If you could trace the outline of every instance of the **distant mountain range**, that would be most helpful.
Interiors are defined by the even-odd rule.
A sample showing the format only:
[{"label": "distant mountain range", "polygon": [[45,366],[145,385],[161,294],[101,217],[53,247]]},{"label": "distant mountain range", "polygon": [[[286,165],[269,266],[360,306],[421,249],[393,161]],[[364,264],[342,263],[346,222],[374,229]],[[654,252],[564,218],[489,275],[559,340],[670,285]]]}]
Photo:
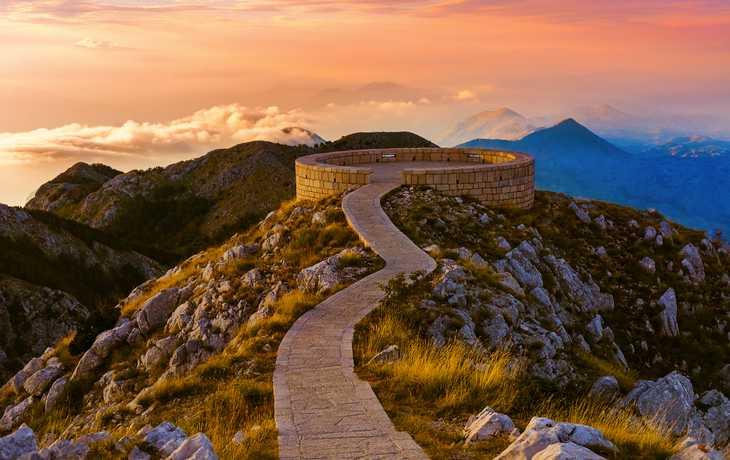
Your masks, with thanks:
[{"label": "distant mountain range", "polygon": [[506,108],[478,113],[460,122],[453,125],[434,137],[434,142],[444,146],[452,146],[477,138],[483,138],[513,140],[519,139],[532,132],[554,124],[561,120],[571,118],[621,148],[634,152],[657,148],[674,138],[701,135],[709,138],[730,141],[730,127],[727,120],[715,117],[699,115],[664,115],[660,114],[634,115],[620,111],[608,105],[604,105],[597,108],[583,107],[551,116],[527,118]]},{"label": "distant mountain range", "polygon": [[395,101],[412,102],[427,101],[432,102],[451,97],[451,92],[438,88],[423,89],[407,87],[391,82],[372,82],[356,90],[347,90],[338,88],[328,89],[321,91],[302,103],[301,107],[307,110],[316,110],[331,106],[346,106],[374,101]]},{"label": "distant mountain range", "polygon": [[598,136],[574,120],[569,118],[549,128],[534,132],[518,140],[478,139],[458,145],[461,147],[499,149],[520,151],[536,155],[536,188],[561,192],[574,196],[604,200],[643,209],[655,208],[677,222],[692,228],[708,229],[720,227],[730,228],[730,190],[726,184],[730,173],[730,157],[706,156],[695,157],[663,155],[660,159],[655,155],[628,153]]}]

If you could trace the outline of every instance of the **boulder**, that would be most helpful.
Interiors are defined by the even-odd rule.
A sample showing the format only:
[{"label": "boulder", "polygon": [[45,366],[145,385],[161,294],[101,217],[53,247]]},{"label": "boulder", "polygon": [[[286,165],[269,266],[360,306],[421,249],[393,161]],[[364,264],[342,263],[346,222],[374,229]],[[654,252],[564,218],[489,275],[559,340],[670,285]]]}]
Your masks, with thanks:
[{"label": "boulder", "polygon": [[301,270],[297,277],[298,290],[301,292],[321,292],[327,289],[337,286],[340,282],[336,267],[327,263],[327,261],[322,261],[310,267]]},{"label": "boulder", "polygon": [[494,241],[498,248],[502,249],[505,251],[510,251],[511,247],[505,238],[500,236],[501,237],[496,237]]},{"label": "boulder", "polygon": [[202,273],[202,278],[205,282],[209,282],[214,277],[215,271],[215,265],[211,260],[204,269]]},{"label": "boulder", "polygon": [[134,447],[131,451],[128,456],[128,460],[149,460],[152,456],[140,450],[138,446],[134,446]]},{"label": "boulder", "polygon": [[594,344],[598,342],[602,339],[603,335],[602,319],[600,315],[596,315],[586,326],[586,330],[588,334],[588,339]]},{"label": "boulder", "polygon": [[218,458],[209,439],[203,433],[199,433],[184,440],[179,446],[166,460],[218,460]]},{"label": "boulder", "polygon": [[600,216],[594,219],[594,221],[601,229],[605,231],[606,229],[606,220],[604,216],[604,215],[601,214]]},{"label": "boulder", "polygon": [[671,225],[667,222],[666,221],[662,221],[659,225],[659,233],[662,238],[665,242],[673,242],[673,238]]},{"label": "boulder", "polygon": [[[470,445],[476,442],[490,439],[495,436],[502,434],[507,435],[512,434],[516,429],[511,419],[507,416],[496,412],[488,406],[476,416],[471,416],[464,429],[464,433],[466,437],[465,444]],[[519,436],[519,430],[514,434]]]},{"label": "boulder", "polygon": [[704,265],[698,248],[691,244],[687,244],[679,253],[679,257],[682,258],[682,265],[688,269],[690,276],[694,282],[703,282],[705,278]]},{"label": "boulder", "polygon": [[590,217],[589,216],[586,211],[577,206],[575,202],[571,202],[569,206],[570,209],[573,210],[577,218],[582,222],[586,224],[590,223],[591,221]]},{"label": "boulder", "polygon": [[261,308],[268,306],[274,305],[278,300],[286,294],[288,290],[286,286],[280,281],[264,296],[264,298],[259,306]]},{"label": "boulder", "polygon": [[262,247],[264,250],[271,251],[281,246],[285,243],[285,237],[280,233],[275,233],[270,236],[262,243]]},{"label": "boulder", "polygon": [[524,290],[510,272],[505,272],[497,274],[498,280],[504,287],[520,295],[526,295]]},{"label": "boulder", "polygon": [[669,460],[725,460],[725,457],[714,449],[712,447],[700,444],[694,444],[683,449],[669,458]]},{"label": "boulder", "polygon": [[249,271],[245,274],[240,277],[242,284],[252,288],[255,287],[263,282],[263,277],[257,268],[253,268],[253,269]]},{"label": "boulder", "polygon": [[644,235],[643,239],[646,241],[653,241],[656,237],[657,233],[655,228],[652,226],[647,226],[644,231]]},{"label": "boulder", "polygon": [[675,292],[672,288],[669,288],[657,302],[657,307],[663,307],[663,310],[659,314],[662,325],[662,333],[672,336],[676,336],[679,332],[677,320],[677,304]]},{"label": "boulder", "polygon": [[134,322],[125,319],[121,324],[113,329],[102,332],[96,338],[91,348],[94,353],[101,358],[107,358],[114,348],[126,340],[134,326]]},{"label": "boulder", "polygon": [[[675,371],[657,381],[652,385],[646,385],[646,389],[637,397],[635,406],[640,415],[645,419],[660,425],[673,436],[678,437],[687,429],[694,412],[694,394],[691,382],[688,378],[679,374]],[[632,397],[631,392],[626,398]]]},{"label": "boulder", "polygon": [[605,458],[598,455],[586,448],[573,443],[558,443],[552,445],[535,455],[532,459],[535,460],[605,460]]},{"label": "boulder", "polygon": [[378,363],[388,363],[393,362],[398,360],[402,357],[402,353],[400,349],[397,345],[391,345],[373,357],[367,364]]},{"label": "boulder", "polygon": [[272,316],[274,312],[272,308],[267,306],[259,310],[251,315],[247,323],[247,327],[252,327],[256,325],[266,318]]},{"label": "boulder", "polygon": [[165,457],[171,455],[188,438],[181,428],[175,426],[168,422],[163,422],[146,435],[145,440],[160,452]]},{"label": "boulder", "polygon": [[15,460],[22,455],[31,452],[38,451],[38,440],[36,434],[27,425],[22,424],[16,431],[9,435],[0,438],[0,460]]},{"label": "boulder", "polygon": [[68,382],[68,380],[66,377],[62,377],[54,381],[46,397],[45,406],[45,412],[50,412],[54,406],[56,400],[63,390]]},{"label": "boulder", "polygon": [[645,257],[639,261],[639,265],[646,271],[653,275],[654,274],[656,273],[656,266],[654,260],[648,257]]},{"label": "boulder", "polygon": [[24,388],[29,394],[40,397],[50,387],[52,383],[62,375],[62,367],[56,366],[50,366],[38,371],[28,378],[24,384]]},{"label": "boulder", "polygon": [[589,394],[590,397],[595,399],[608,401],[612,401],[620,395],[620,389],[617,380],[611,376],[605,376],[598,379],[594,384]]},{"label": "boulder", "polygon": [[8,406],[5,410],[4,414],[0,420],[0,430],[8,431],[23,421],[23,419],[29,415],[32,404],[37,400],[31,395],[17,405],[15,406]]},{"label": "boulder", "polygon": [[495,458],[495,460],[513,460],[532,459],[538,454],[554,444],[565,443],[571,443],[586,447],[593,446],[616,450],[615,446],[609,441],[605,439],[599,430],[583,425],[567,423],[558,423],[546,418],[533,417],[523,433],[508,448]]},{"label": "boulder", "polygon": [[75,380],[85,378],[91,372],[102,364],[103,364],[104,360],[93,352],[93,350],[88,350],[82,357],[77,365],[75,370],[71,377],[71,380]]},{"label": "boulder", "polygon": [[12,378],[10,382],[12,386],[15,393],[17,394],[21,394],[24,388],[24,384],[30,375],[27,371],[21,369],[21,370],[17,372],[15,376]]},{"label": "boulder", "polygon": [[730,438],[730,401],[720,392],[714,389],[704,393],[700,398],[700,403],[709,407],[703,417],[703,424],[714,436],[716,445],[724,445]]},{"label": "boulder", "polygon": [[311,221],[312,224],[325,223],[325,217],[326,211],[321,211],[314,214]]},{"label": "boulder", "polygon": [[157,294],[146,301],[134,315],[142,334],[146,334],[150,331],[166,324],[178,301],[179,290],[178,286],[173,288],[161,291]]},{"label": "boulder", "polygon": [[528,243],[524,242],[518,247],[508,252],[505,259],[500,260],[493,265],[499,273],[510,272],[518,282],[525,290],[529,291],[537,287],[543,287],[543,282],[541,274],[537,268],[531,263],[530,259],[535,250]]}]

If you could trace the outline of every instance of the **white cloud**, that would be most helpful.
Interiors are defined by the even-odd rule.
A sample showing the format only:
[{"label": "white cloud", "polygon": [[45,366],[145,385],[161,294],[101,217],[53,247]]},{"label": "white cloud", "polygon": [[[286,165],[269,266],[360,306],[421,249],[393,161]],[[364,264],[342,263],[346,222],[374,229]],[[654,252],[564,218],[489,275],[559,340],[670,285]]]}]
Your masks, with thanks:
[{"label": "white cloud", "polygon": [[86,38],[75,43],[75,46],[96,49],[123,49],[126,47],[123,47],[117,43],[112,43],[108,41],[96,41],[90,38]]},{"label": "white cloud", "polygon": [[311,143],[311,139],[302,131],[294,130],[284,133],[282,129],[294,126],[308,128],[315,117],[299,109],[284,111],[276,107],[262,108],[249,108],[235,103],[201,110],[190,116],[166,123],[142,123],[129,120],[121,126],[92,126],[73,124],[53,129],[43,129],[22,133],[0,133],[0,164],[13,164],[58,161],[86,161],[91,158],[101,162],[106,158],[137,158],[163,156],[189,157],[193,154],[200,154],[210,149],[256,140],[262,140],[290,144]]},{"label": "white cloud", "polygon": [[455,97],[456,99],[465,100],[472,100],[477,98],[476,94],[470,91],[466,90],[462,91],[460,91]]},{"label": "white cloud", "polygon": [[433,102],[429,99],[425,97],[420,99],[419,98],[419,103],[424,104],[432,104]]}]

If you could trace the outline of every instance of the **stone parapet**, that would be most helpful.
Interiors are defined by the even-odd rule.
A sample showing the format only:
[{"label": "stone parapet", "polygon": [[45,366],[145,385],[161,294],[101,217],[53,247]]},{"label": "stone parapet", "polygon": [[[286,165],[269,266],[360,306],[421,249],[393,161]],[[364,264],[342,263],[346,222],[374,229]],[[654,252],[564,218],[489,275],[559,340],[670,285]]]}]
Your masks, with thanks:
[{"label": "stone parapet", "polygon": [[[400,149],[377,149],[334,152],[311,155],[296,159],[296,175],[297,197],[301,199],[316,199],[343,191],[354,185],[361,186],[370,183],[376,164],[394,162],[439,162],[432,168],[424,167],[408,168],[405,164],[402,173],[402,184],[431,187],[445,195],[453,196],[470,195],[487,205],[511,208],[529,208],[534,200],[534,185],[535,161],[533,156],[518,152],[477,149],[439,148],[404,148]],[[453,167],[444,167],[446,162],[455,163]]]}]

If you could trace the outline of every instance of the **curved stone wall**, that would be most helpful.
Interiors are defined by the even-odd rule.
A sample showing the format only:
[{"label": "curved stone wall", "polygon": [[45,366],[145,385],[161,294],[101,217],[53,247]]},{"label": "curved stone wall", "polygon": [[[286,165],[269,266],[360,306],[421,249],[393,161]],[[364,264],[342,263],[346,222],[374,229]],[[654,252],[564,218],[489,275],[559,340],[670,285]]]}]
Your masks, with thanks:
[{"label": "curved stone wall", "polygon": [[[401,149],[379,149],[332,152],[305,156],[296,160],[296,186],[298,199],[316,199],[343,191],[354,185],[360,186],[370,183],[374,170],[370,165],[391,162],[442,162],[432,168],[420,164],[413,168],[407,168],[402,171],[402,183],[406,185],[419,185],[432,187],[443,194],[452,196],[471,195],[486,205],[513,208],[530,208],[534,199],[534,157],[525,153],[479,149],[433,148],[405,148]],[[444,168],[443,162],[457,163],[452,167]]]}]

